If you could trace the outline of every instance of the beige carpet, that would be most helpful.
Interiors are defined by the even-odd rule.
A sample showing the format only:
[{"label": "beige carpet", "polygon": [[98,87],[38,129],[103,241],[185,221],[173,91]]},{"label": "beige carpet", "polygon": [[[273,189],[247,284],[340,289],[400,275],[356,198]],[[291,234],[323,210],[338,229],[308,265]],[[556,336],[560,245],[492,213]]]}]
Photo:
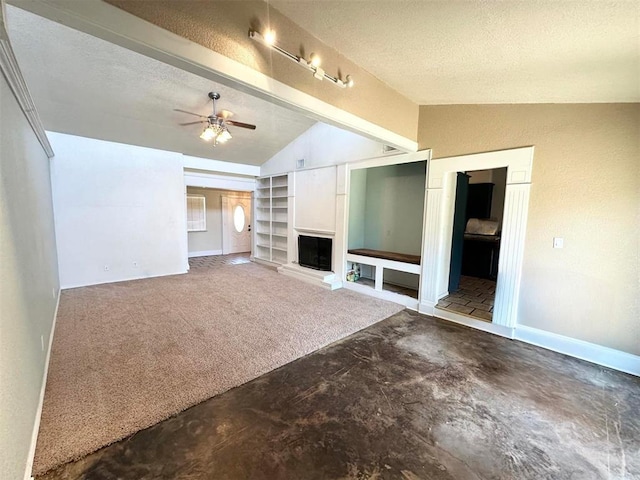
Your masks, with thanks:
[{"label": "beige carpet", "polygon": [[72,289],[63,292],[59,309],[33,473],[40,474],[58,465],[78,458],[151,425],[206,399],[239,385],[398,312],[403,307],[345,290],[330,291],[295,280],[255,264],[244,264],[197,271],[188,274]]}]

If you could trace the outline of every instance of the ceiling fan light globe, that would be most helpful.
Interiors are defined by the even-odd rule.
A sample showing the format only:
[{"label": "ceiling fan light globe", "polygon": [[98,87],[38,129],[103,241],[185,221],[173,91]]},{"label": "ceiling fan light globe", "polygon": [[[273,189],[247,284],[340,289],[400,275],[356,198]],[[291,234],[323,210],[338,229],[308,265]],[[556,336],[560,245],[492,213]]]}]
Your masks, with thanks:
[{"label": "ceiling fan light globe", "polygon": [[231,139],[232,137],[228,130],[225,129],[225,130],[221,132],[218,136],[217,141],[221,143],[224,143]]},{"label": "ceiling fan light globe", "polygon": [[200,138],[206,141],[210,141],[213,140],[216,135],[213,129],[209,126],[210,127],[205,128],[202,133],[201,132]]}]

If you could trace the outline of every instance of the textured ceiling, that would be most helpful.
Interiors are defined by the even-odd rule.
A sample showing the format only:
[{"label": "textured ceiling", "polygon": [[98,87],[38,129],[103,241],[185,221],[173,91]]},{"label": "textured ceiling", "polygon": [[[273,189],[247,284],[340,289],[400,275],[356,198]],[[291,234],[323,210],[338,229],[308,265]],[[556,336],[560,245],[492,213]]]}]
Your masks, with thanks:
[{"label": "textured ceiling", "polygon": [[305,29],[418,104],[513,103],[640,102],[640,4],[639,0],[545,1],[442,1],[367,0],[353,1],[269,0],[270,4]]},{"label": "textured ceiling", "polygon": [[[7,6],[8,30],[15,53],[46,129],[71,134],[179,152],[189,155],[238,163],[260,165],[313,125],[315,121],[296,113],[181,70],[11,6]],[[210,91],[219,91],[218,109],[226,109],[235,113],[233,120],[257,125],[255,131],[230,126],[233,139],[215,148],[198,138],[201,126],[179,127],[178,123],[192,121],[198,118],[172,111],[177,108],[207,115],[211,113],[211,103],[206,95]]]}]

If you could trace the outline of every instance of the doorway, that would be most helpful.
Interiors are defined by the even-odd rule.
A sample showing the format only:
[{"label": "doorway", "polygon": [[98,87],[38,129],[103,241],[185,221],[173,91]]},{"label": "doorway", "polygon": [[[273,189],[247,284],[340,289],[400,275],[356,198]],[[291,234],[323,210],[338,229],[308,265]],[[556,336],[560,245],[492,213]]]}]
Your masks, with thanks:
[{"label": "doorway", "polygon": [[238,194],[234,195],[222,195],[222,253],[225,255],[229,254],[251,252],[251,197],[243,194]]},{"label": "doorway", "polygon": [[507,168],[492,169],[457,172],[452,236],[448,295],[438,300],[436,307],[442,309],[456,312],[480,320],[492,322],[492,318],[498,272],[502,223],[506,185]]},{"label": "doorway", "polygon": [[[534,147],[523,147],[514,149],[444,158],[432,160],[429,171],[425,215],[425,242],[423,248],[423,265],[425,281],[421,287],[420,311],[495,333],[511,337],[517,321],[520,283],[526,228]],[[438,301],[449,294],[450,267],[457,173],[483,169],[507,169],[498,266],[498,276],[491,324],[441,309],[437,305]]]}]

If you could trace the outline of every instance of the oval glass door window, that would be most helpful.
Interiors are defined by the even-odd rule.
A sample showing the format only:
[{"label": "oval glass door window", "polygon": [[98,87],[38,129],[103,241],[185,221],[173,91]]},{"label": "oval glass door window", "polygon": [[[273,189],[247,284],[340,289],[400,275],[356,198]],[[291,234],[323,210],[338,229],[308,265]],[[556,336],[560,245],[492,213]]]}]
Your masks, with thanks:
[{"label": "oval glass door window", "polygon": [[238,233],[242,232],[245,226],[245,213],[244,209],[241,205],[237,205],[234,210],[233,217],[234,228]]}]

